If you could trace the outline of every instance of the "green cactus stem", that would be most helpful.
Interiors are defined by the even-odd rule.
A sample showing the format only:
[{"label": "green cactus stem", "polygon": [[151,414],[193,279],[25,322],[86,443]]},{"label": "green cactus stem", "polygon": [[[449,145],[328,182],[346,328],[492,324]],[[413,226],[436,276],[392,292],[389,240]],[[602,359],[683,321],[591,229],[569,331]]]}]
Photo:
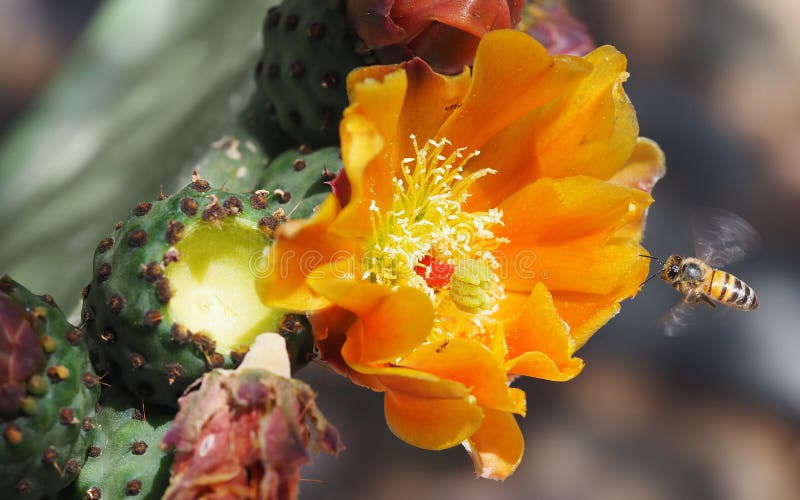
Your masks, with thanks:
[{"label": "green cactus stem", "polygon": [[0,441],[0,496],[7,498],[36,498],[53,496],[72,482],[84,464],[87,434],[94,426],[95,406],[99,396],[100,382],[91,365],[83,331],[70,325],[49,295],[37,296],[5,275],[0,280],[0,403],[2,434]]}]

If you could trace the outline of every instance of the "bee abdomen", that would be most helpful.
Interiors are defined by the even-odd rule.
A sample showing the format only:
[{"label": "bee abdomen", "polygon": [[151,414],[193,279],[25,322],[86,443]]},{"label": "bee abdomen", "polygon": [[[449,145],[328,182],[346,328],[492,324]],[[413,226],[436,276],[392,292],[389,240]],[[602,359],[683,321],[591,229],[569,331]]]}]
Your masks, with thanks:
[{"label": "bee abdomen", "polygon": [[757,297],[753,289],[748,285],[739,279],[729,273],[717,270],[710,286],[710,294],[712,298],[726,305],[745,310],[751,310],[757,308],[759,304]]}]

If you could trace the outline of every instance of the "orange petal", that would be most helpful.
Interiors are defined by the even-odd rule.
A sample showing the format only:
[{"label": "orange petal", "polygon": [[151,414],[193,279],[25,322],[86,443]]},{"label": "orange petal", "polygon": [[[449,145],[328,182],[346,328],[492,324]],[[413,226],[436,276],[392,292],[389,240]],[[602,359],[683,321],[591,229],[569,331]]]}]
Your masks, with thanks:
[{"label": "orange petal", "polygon": [[457,445],[476,432],[480,426],[484,411],[469,398],[457,399],[437,399],[408,396],[398,392],[386,392],[384,402],[384,407],[387,424],[393,433],[405,442],[424,449],[437,450],[445,449]]},{"label": "orange petal", "polygon": [[317,294],[328,299],[335,304],[360,316],[368,313],[377,307],[393,293],[391,287],[362,281],[357,278],[358,269],[355,260],[345,254],[339,254],[343,257],[316,267],[308,273],[307,280],[308,286]]},{"label": "orange petal", "polygon": [[426,140],[435,137],[437,131],[464,99],[471,83],[471,75],[468,67],[458,75],[447,76],[436,73],[419,58],[404,64],[408,80],[408,86],[398,129],[397,136],[393,139],[398,145],[398,158],[414,157],[414,152],[410,138],[411,133],[417,137],[420,144],[424,144]]},{"label": "orange petal", "polygon": [[638,134],[638,125],[633,107],[622,89],[622,84],[627,77],[625,57],[613,47],[603,46],[584,57],[595,66],[593,72],[580,83],[579,88],[565,100],[542,113],[539,120],[540,133],[531,147],[537,151],[537,163],[542,177],[560,177],[581,174],[607,179],[623,167],[634,147]]},{"label": "orange petal", "polygon": [[[391,361],[409,352],[424,341],[430,333],[433,322],[433,307],[428,296],[416,289],[408,287],[399,287],[381,300],[374,307],[361,309],[357,305],[353,311],[361,319],[353,324],[347,332],[347,339],[342,349],[342,355],[349,364],[376,364]],[[364,295],[366,302],[374,302],[367,291]],[[368,290],[378,291],[377,289],[358,284]]]},{"label": "orange petal", "polygon": [[524,450],[524,439],[514,416],[510,413],[493,410],[485,410],[483,422],[477,432],[468,439],[465,445],[474,463],[476,474],[484,478],[498,480],[503,480],[513,473],[521,461]]},{"label": "orange petal", "polygon": [[[650,193],[659,179],[663,177],[666,171],[665,164],[665,157],[659,146],[652,140],[640,137],[632,154],[625,167],[614,175],[609,182],[619,185],[635,188]],[[620,231],[614,236],[621,237],[626,237],[632,240],[639,241],[642,237],[645,221],[645,216],[640,219],[632,222],[625,227],[624,231]]]},{"label": "orange petal", "polygon": [[555,292],[553,296],[554,303],[560,317],[570,325],[570,334],[574,342],[574,347],[576,351],[582,347],[590,337],[619,312],[620,308],[619,300],[622,298],[613,293],[605,296],[586,294]]},{"label": "orange petal", "polygon": [[569,327],[558,314],[549,291],[540,283],[535,286],[519,315],[508,320],[504,325],[509,352],[506,367],[510,373],[557,381],[569,380],[578,374],[584,365],[581,359],[571,357],[575,350],[574,342],[570,335]]},{"label": "orange petal", "polygon": [[[454,111],[439,132],[439,137],[446,137],[457,147],[481,148],[489,139],[515,121],[570,89],[573,84],[589,72],[591,66],[579,58],[568,56],[550,57],[542,46],[527,34],[514,30],[497,30],[488,33],[482,38],[474,59],[474,73],[468,94],[461,107]],[[501,169],[503,165],[495,165],[494,168]]]},{"label": "orange petal", "polygon": [[440,378],[434,375],[417,370],[395,366],[371,367],[357,366],[358,369],[364,369],[365,373],[374,374],[385,388],[393,392],[415,397],[441,399],[462,399],[470,396],[470,390],[460,382]]},{"label": "orange petal", "polygon": [[256,287],[262,301],[272,307],[297,311],[315,311],[330,306],[329,300],[318,295],[306,285],[306,275],[316,267],[330,261],[331,256],[343,254],[360,255],[357,242],[339,237],[330,233],[327,229],[339,212],[338,202],[334,196],[328,196],[311,219],[290,221],[278,227],[276,239],[263,258],[256,263]]},{"label": "orange petal", "polygon": [[[340,136],[343,160],[351,187],[351,199],[330,229],[340,235],[361,238],[367,237],[371,231],[369,206],[373,200],[382,207],[391,202],[392,190],[391,178],[398,163],[393,140],[396,136],[398,122],[407,87],[406,72],[396,67],[384,67],[370,70],[357,70],[348,75],[348,90],[352,104],[345,110],[340,127]],[[394,72],[384,72],[393,68]]]},{"label": "orange petal", "polygon": [[583,360],[579,358],[571,358],[561,364],[557,364],[552,358],[541,352],[529,352],[521,355],[507,363],[507,367],[510,373],[518,374],[556,382],[563,382],[571,380],[578,375],[582,371],[584,364]]},{"label": "orange petal", "polygon": [[[601,234],[607,236],[628,223],[642,219],[646,209],[652,202],[652,198],[641,190],[616,185],[590,177],[576,176],[559,179],[544,178],[526,186],[502,202],[499,207],[503,212],[503,226],[495,231],[498,237],[508,238],[516,246],[532,247],[537,243],[553,242]],[[531,217],[531,213],[536,213],[536,217]]]},{"label": "orange petal", "polygon": [[446,345],[426,344],[419,347],[400,361],[401,366],[418,370],[446,379],[458,381],[469,388],[481,406],[501,410],[521,413],[525,409],[518,406],[518,401],[511,395],[502,361],[496,358],[489,349],[480,342],[466,339],[453,338]]},{"label": "orange petal", "polygon": [[520,248],[513,245],[506,245],[503,249],[510,264],[508,275],[504,280],[505,289],[509,291],[526,292],[530,290],[538,283],[544,283],[549,290],[587,293],[603,295],[618,292],[623,296],[633,296],[638,289],[648,269],[639,255],[645,251],[638,245],[626,241],[603,244],[595,239],[569,241],[561,244],[541,245]]},{"label": "orange petal", "polygon": [[353,323],[357,321],[357,317],[349,311],[335,306],[320,311],[309,316],[312,329],[321,360],[326,363],[336,372],[345,376],[351,371],[341,356],[341,349],[346,339],[345,333]]},{"label": "orange petal", "polygon": [[391,199],[391,178],[404,157],[414,157],[410,134],[415,134],[422,142],[432,137],[447,117],[462,101],[471,80],[469,71],[450,77],[435,73],[421,60],[415,59],[401,65],[367,67],[353,71],[348,78],[348,87],[352,104],[345,112],[340,129],[343,157],[352,189],[352,199],[344,209],[341,218],[333,224],[332,230],[342,235],[365,237],[371,229],[369,207],[373,200],[380,207],[386,207]]},{"label": "orange petal", "polygon": [[623,186],[639,189],[650,194],[657,181],[661,179],[666,173],[665,156],[658,144],[650,139],[639,137],[635,147],[624,168],[609,179],[611,183]]}]

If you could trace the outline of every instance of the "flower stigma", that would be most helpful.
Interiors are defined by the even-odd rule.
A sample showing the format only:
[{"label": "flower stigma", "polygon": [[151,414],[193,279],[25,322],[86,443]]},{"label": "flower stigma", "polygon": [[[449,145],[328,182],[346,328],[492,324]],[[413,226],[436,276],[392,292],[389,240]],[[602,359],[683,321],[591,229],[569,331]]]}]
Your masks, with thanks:
[{"label": "flower stigma", "polygon": [[394,190],[390,206],[381,209],[374,200],[370,205],[372,232],[364,262],[363,279],[390,286],[411,286],[424,292],[430,297],[436,312],[431,341],[446,340],[455,336],[479,337],[489,334],[495,323],[491,318],[504,294],[496,274],[499,264],[492,251],[507,240],[494,236],[493,226],[502,224],[502,213],[499,209],[471,212],[464,210],[464,205],[469,196],[469,189],[475,181],[496,171],[486,168],[464,175],[465,166],[480,152],[465,153],[465,148],[454,148],[448,139],[430,140],[420,150],[416,137],[411,135],[415,156],[403,159],[399,173],[392,180]]}]

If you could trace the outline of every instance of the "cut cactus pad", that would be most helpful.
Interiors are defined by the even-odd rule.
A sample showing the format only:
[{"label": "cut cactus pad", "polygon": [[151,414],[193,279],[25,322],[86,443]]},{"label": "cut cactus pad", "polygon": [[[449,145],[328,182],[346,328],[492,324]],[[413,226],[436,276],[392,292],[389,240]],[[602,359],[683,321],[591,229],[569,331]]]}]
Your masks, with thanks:
[{"label": "cut cactus pad", "polygon": [[257,334],[266,331],[277,331],[284,315],[261,304],[256,293],[254,265],[270,242],[273,228],[287,219],[276,198],[263,191],[247,194],[237,194],[211,188],[208,182],[195,176],[191,184],[172,196],[152,202],[140,203],[124,223],[118,223],[115,231],[98,245],[94,261],[94,276],[87,293],[82,313],[88,331],[111,362],[119,368],[122,382],[143,400],[150,403],[176,406],[178,397],[188,385],[209,369],[236,366]]},{"label": "cut cactus pad", "polygon": [[262,255],[265,245],[263,234],[235,220],[223,222],[218,228],[207,225],[199,226],[186,236],[175,246],[181,258],[165,268],[164,274],[175,291],[167,307],[172,320],[194,332],[205,331],[214,338],[218,352],[229,352],[241,346],[248,346],[258,334],[273,329],[280,320],[281,313],[265,307],[252,286],[247,285],[253,281],[252,261]]}]

